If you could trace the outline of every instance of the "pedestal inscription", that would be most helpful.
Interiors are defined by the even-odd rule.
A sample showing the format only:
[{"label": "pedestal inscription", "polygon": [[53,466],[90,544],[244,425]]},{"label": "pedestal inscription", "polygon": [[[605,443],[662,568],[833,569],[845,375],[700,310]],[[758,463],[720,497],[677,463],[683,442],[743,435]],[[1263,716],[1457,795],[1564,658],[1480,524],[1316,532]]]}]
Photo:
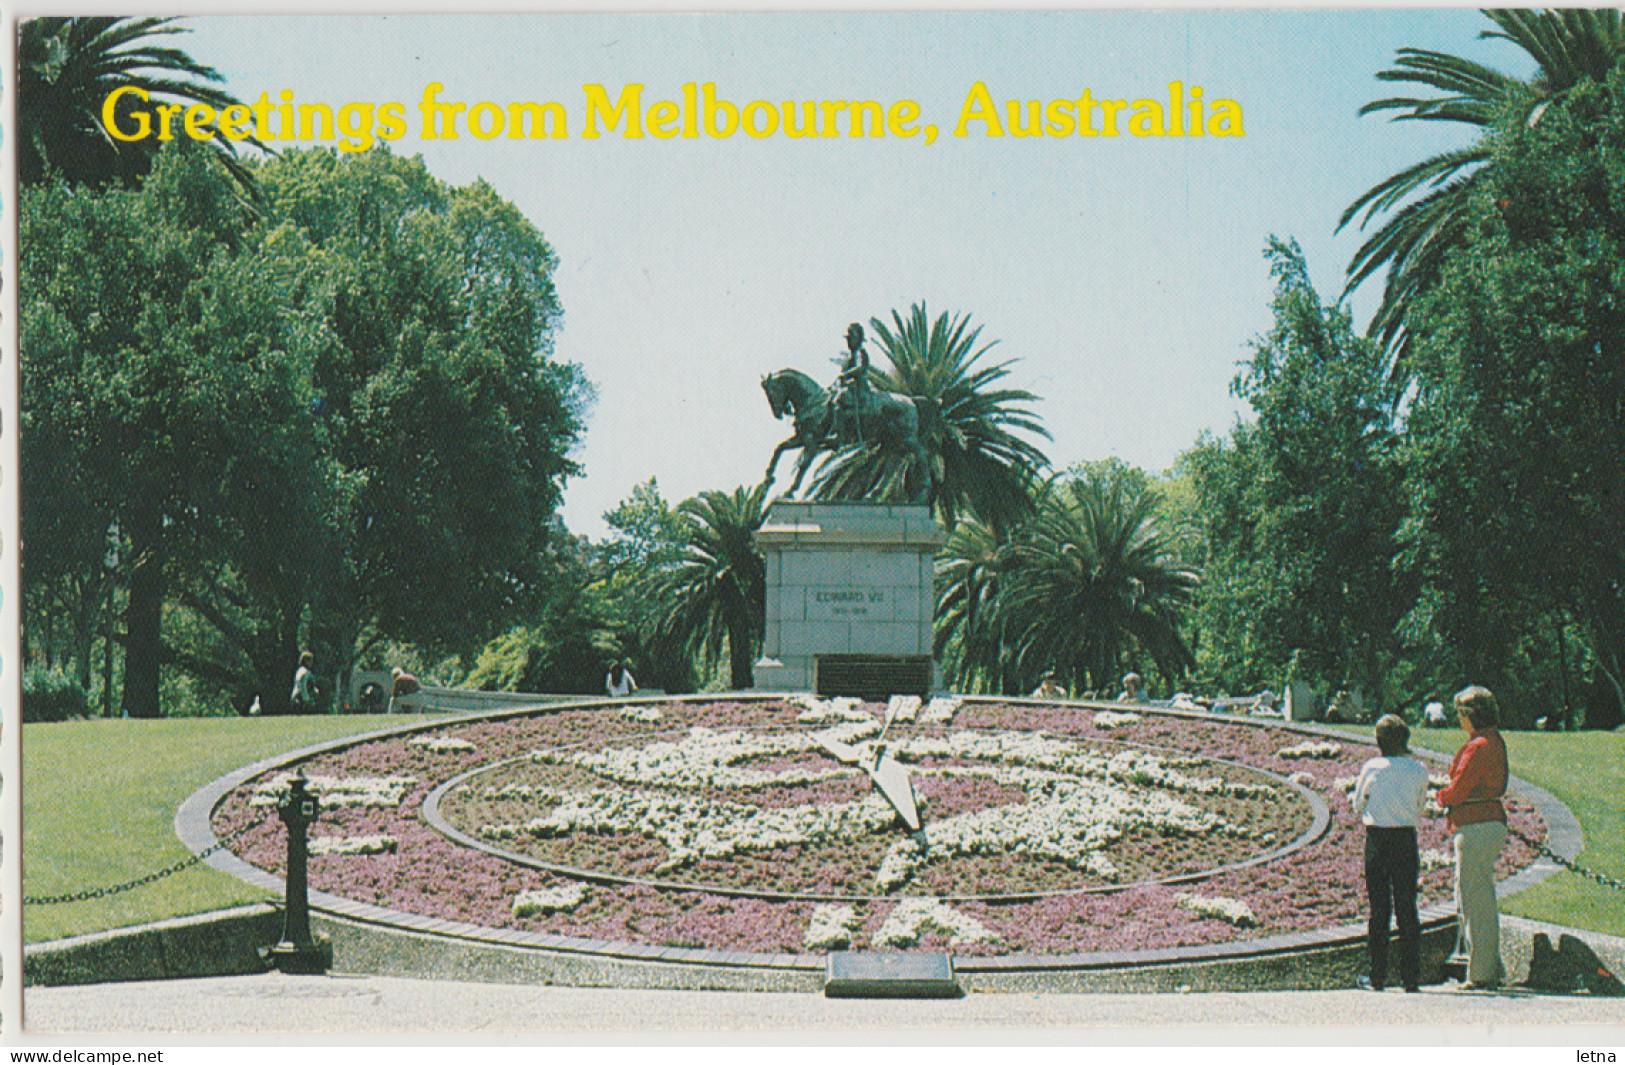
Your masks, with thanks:
[{"label": "pedestal inscription", "polygon": [[891,694],[925,694],[939,685],[932,657],[935,551],[943,538],[926,506],[909,505],[782,501],[774,503],[756,539],[767,560],[767,622],[763,657],[754,670],[758,690],[814,690],[822,694],[882,698]]}]

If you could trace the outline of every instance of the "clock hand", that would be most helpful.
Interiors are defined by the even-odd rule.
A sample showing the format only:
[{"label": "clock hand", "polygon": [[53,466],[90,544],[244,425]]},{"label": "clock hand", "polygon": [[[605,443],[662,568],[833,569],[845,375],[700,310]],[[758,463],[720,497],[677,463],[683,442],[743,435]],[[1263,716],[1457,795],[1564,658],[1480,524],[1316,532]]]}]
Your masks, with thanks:
[{"label": "clock hand", "polygon": [[908,771],[896,759],[889,755],[885,743],[877,741],[873,758],[867,760],[857,748],[826,735],[819,735],[817,739],[821,747],[839,762],[859,765],[913,833],[922,834],[923,830],[916,799]]}]

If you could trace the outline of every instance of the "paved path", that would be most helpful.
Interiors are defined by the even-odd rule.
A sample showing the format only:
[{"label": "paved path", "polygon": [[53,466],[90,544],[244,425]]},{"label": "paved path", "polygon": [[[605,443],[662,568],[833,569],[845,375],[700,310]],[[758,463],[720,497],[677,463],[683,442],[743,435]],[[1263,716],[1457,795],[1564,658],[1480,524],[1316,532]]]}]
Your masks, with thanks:
[{"label": "paved path", "polygon": [[904,1032],[925,1043],[964,1038],[984,1042],[1023,1032],[1063,1042],[1284,1044],[1301,1043],[1424,1043],[1625,1047],[1625,999],[1510,992],[1495,994],[1428,989],[1417,995],[1355,991],[1162,994],[976,994],[948,1001],[831,1000],[815,994],[608,990],[429,981],[379,977],[298,977],[272,973],[254,976],[27,989],[23,1021],[28,1034],[108,1035],[389,1034],[466,1033],[473,1037],[518,1032],[560,1035],[640,1033],[686,1042],[729,1042],[727,1031],[770,1043],[776,1034],[802,1033],[801,1041],[842,1041],[842,1033]]}]

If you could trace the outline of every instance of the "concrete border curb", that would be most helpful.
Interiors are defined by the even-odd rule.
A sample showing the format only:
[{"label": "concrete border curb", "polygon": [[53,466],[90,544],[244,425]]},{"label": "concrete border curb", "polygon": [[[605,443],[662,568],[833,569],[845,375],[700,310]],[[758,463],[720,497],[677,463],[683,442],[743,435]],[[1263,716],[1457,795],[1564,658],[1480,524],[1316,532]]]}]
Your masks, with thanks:
[{"label": "concrete border curb", "polygon": [[[770,968],[666,962],[559,952],[410,931],[317,915],[315,929],[333,940],[345,973],[437,980],[652,990],[819,992],[823,978],[822,967]],[[266,971],[257,949],[272,943],[280,932],[280,912],[272,906],[256,905],[34,945],[25,950],[25,983],[30,987],[245,974]],[[1085,968],[992,971],[959,963],[958,979],[966,991],[1014,993],[1151,993],[1347,989],[1365,966],[1364,941],[1356,937],[1297,952]],[[1503,915],[1502,948],[1510,983],[1553,992],[1619,993],[1596,979],[1599,970],[1618,982],[1625,973],[1625,938]],[[1424,933],[1424,971],[1434,983],[1455,940],[1452,921],[1435,921]]]},{"label": "concrete border curb", "polygon": [[268,971],[269,965],[258,951],[276,941],[281,931],[281,912],[270,905],[258,904],[31,945],[24,949],[24,983],[30,987],[247,974]]}]

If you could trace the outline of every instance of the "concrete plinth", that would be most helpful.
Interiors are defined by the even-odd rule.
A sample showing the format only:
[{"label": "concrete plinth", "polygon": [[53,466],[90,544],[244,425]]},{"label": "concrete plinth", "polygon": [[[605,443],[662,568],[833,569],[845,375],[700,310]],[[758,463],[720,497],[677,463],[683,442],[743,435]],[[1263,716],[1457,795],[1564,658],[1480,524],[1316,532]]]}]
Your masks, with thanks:
[{"label": "concrete plinth", "polygon": [[955,979],[952,958],[946,955],[853,953],[842,952],[829,955],[825,991],[826,998],[956,998],[964,994]]},{"label": "concrete plinth", "polygon": [[925,694],[940,687],[940,675],[932,659],[935,553],[943,538],[927,507],[916,505],[780,501],[773,504],[756,540],[767,562],[766,630],[763,659],[755,668],[757,689],[863,695],[869,699],[894,694]]}]

